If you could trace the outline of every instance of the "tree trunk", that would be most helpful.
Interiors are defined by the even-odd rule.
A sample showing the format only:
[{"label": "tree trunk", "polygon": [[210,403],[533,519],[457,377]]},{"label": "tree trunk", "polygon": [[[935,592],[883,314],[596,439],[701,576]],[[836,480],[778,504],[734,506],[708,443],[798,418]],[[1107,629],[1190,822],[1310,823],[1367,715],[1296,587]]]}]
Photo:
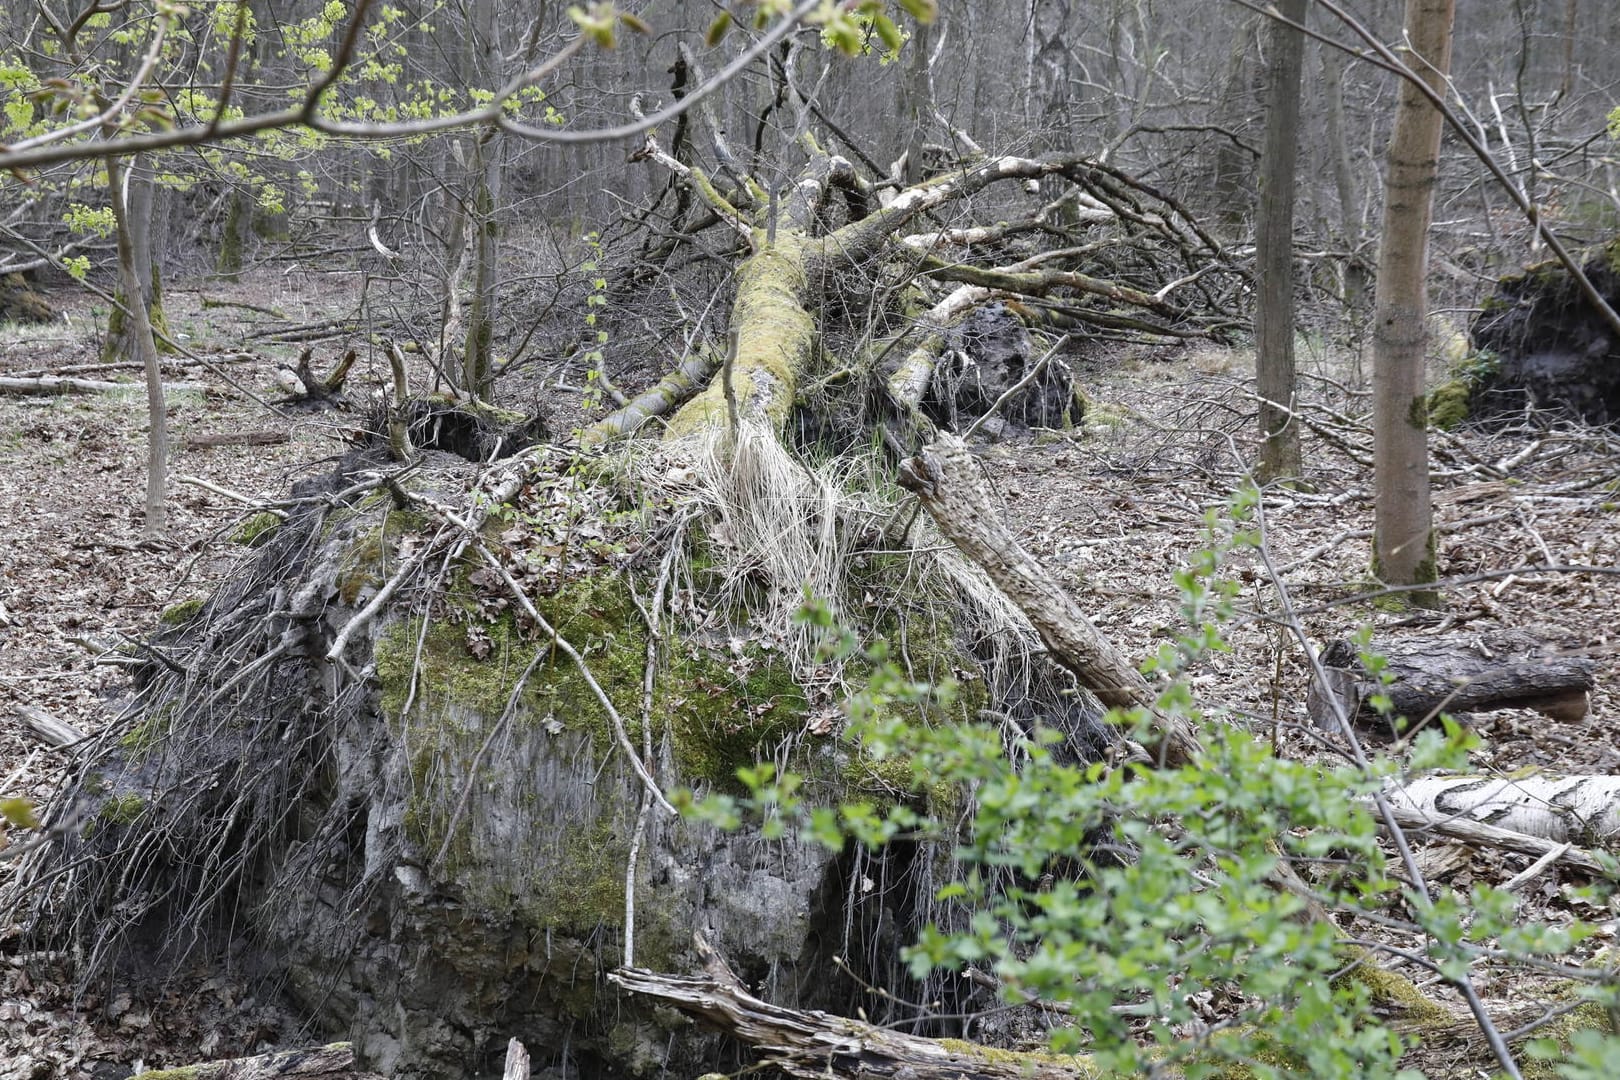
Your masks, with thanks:
[{"label": "tree trunk", "polygon": [[137,287],[132,287],[120,277],[114,296],[116,303],[109,315],[107,335],[103,344],[102,360],[111,362],[125,356],[138,355],[135,339],[140,332],[130,323],[130,316],[137,304],[143,309],[150,331],[166,332],[166,320],[163,314],[160,272],[153,252],[152,237],[154,220],[159,216],[161,195],[144,155],[138,155],[124,168],[117,169],[120,179],[116,184],[109,175],[115,208],[122,206],[125,224],[118,227],[127,232]]},{"label": "tree trunk", "polygon": [[1588,694],[1594,687],[1595,660],[1564,654],[1517,630],[1483,634],[1455,634],[1375,644],[1370,648],[1386,662],[1376,677],[1360,663],[1358,646],[1344,639],[1329,643],[1321,652],[1326,683],[1312,682],[1307,708],[1314,722],[1328,730],[1337,730],[1340,710],[1347,717],[1373,721],[1378,715],[1368,702],[1378,694],[1390,700],[1390,722],[1402,717],[1415,724],[1438,714],[1530,707],[1563,722],[1579,722],[1588,712]]},{"label": "tree trunk", "polygon": [[1386,798],[1403,814],[1433,822],[1455,819],[1488,824],[1495,828],[1554,842],[1606,846],[1620,836],[1620,777],[1531,775],[1523,777],[1468,776],[1446,775],[1419,778],[1386,792]]},{"label": "tree trunk", "polygon": [[[142,278],[138,261],[136,228],[145,228],[135,213],[135,192],[151,183],[132,184],[133,192],[124,183],[125,174],[117,157],[107,160],[108,181],[115,220],[121,294],[128,299],[123,303],[128,319],[128,333],[122,347],[130,359],[142,363],[146,380],[149,422],[148,472],[143,525],[148,536],[160,534],[166,525],[165,503],[167,484],[168,431],[166,421],[166,406],[156,343],[143,294]],[[129,168],[132,175],[144,172],[143,164],[138,157]],[[150,202],[148,198],[145,205],[149,220]]]},{"label": "tree trunk", "polygon": [[[1260,433],[1263,443],[1257,477],[1263,484],[1301,474],[1299,426],[1292,416],[1295,399],[1294,301],[1292,257],[1303,33],[1279,20],[1271,20],[1272,51],[1267,91],[1267,111],[1257,223],[1256,258],[1258,285],[1255,324],[1257,383]],[[1297,24],[1304,23],[1307,0],[1279,0],[1277,10],[1281,18]]]},{"label": "tree trunk", "polygon": [[491,128],[475,145],[470,173],[474,186],[469,224],[473,230],[474,256],[474,279],[472,299],[468,315],[463,357],[462,390],[481,400],[488,396],[493,368],[492,355],[493,333],[498,299],[499,215],[502,181],[502,142],[497,131]]},{"label": "tree trunk", "polygon": [[1364,328],[1362,306],[1367,286],[1366,269],[1358,253],[1362,235],[1358,197],[1344,115],[1343,77],[1345,64],[1344,55],[1336,48],[1325,46],[1320,51],[1323,95],[1325,99],[1325,135],[1339,208],[1339,231],[1347,252],[1342,265],[1343,284],[1342,299],[1351,319],[1357,354],[1357,369],[1359,373],[1361,335]]},{"label": "tree trunk", "polygon": [[[1243,147],[1229,137],[1215,140],[1210,168],[1210,187],[1215,199],[1215,210],[1224,225],[1239,226],[1247,215],[1253,179],[1253,163]],[[1215,107],[1217,123],[1240,137],[1248,131],[1251,122],[1250,49],[1255,33],[1256,21],[1248,18],[1241,21],[1234,30],[1230,46],[1231,51],[1222,80],[1221,95]]]},{"label": "tree trunk", "polygon": [[899,111],[902,140],[905,147],[903,185],[912,186],[924,178],[924,152],[925,134],[932,119],[934,109],[927,55],[931,44],[930,26],[920,23],[914,27],[912,38],[907,47],[909,51],[905,76],[900,80]]},{"label": "tree trunk", "polygon": [[[1425,372],[1427,242],[1443,117],[1417,88],[1403,80],[1388,154],[1383,229],[1378,272],[1374,335],[1375,512],[1374,573],[1386,583],[1408,586],[1436,579],[1428,471]],[[1410,67],[1438,93],[1444,93],[1449,68],[1455,0],[1407,0],[1405,32],[1414,55]],[[1432,592],[1409,593],[1418,605],[1439,602]]]},{"label": "tree trunk", "polygon": [[[492,347],[498,297],[499,223],[505,142],[494,125],[476,135],[469,164],[468,228],[472,230],[473,256],[473,288],[463,347],[461,388],[478,400],[489,394],[493,368]],[[474,0],[469,17],[468,64],[473,85],[497,85],[502,57],[497,45],[496,0]]]}]

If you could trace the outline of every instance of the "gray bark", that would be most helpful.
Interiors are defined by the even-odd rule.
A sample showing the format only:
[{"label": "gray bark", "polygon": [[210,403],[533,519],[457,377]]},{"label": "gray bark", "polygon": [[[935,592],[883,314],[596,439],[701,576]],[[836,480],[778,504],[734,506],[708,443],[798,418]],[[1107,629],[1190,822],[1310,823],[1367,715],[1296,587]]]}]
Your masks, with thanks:
[{"label": "gray bark", "polygon": [[1457,713],[1531,707],[1566,722],[1576,722],[1586,715],[1588,692],[1594,688],[1595,661],[1585,657],[1561,655],[1522,633],[1509,631],[1486,635],[1458,634],[1373,645],[1386,662],[1387,684],[1370,674],[1357,658],[1358,649],[1347,641],[1334,641],[1323,650],[1322,659],[1328,683],[1313,683],[1308,704],[1311,719],[1329,731],[1337,728],[1335,704],[1348,716],[1371,720],[1378,716],[1369,701],[1379,693],[1389,697],[1393,715],[1416,723],[1441,712]]},{"label": "gray bark", "polygon": [[[1257,223],[1256,257],[1258,284],[1255,325],[1259,429],[1263,443],[1258,477],[1264,483],[1301,474],[1299,425],[1293,418],[1295,383],[1293,250],[1294,213],[1303,39],[1301,32],[1275,19],[1271,23],[1271,58],[1267,91],[1267,111]],[[1294,23],[1304,23],[1307,0],[1279,0],[1277,9],[1282,18]]]},{"label": "gray bark", "polygon": [[[1436,580],[1428,469],[1425,364],[1428,240],[1442,124],[1441,115],[1416,87],[1403,80],[1387,161],[1385,202],[1374,324],[1374,396],[1375,486],[1374,572],[1388,584],[1407,585]],[[1414,56],[1409,64],[1437,93],[1444,93],[1450,59],[1455,0],[1407,0],[1406,35]],[[1410,593],[1415,603],[1438,603],[1432,593]]]},{"label": "gray bark", "polygon": [[169,444],[163,381],[138,258],[145,242],[137,237],[148,230],[150,218],[150,201],[145,202],[145,217],[137,213],[135,193],[151,186],[149,177],[144,183],[134,181],[144,169],[140,157],[130,165],[131,185],[124,185],[124,172],[117,158],[109,158],[107,165],[109,188],[115,217],[121,294],[126,298],[129,359],[142,363],[147,391],[149,434],[147,481],[143,525],[148,536],[160,533],[166,525],[167,460]]}]

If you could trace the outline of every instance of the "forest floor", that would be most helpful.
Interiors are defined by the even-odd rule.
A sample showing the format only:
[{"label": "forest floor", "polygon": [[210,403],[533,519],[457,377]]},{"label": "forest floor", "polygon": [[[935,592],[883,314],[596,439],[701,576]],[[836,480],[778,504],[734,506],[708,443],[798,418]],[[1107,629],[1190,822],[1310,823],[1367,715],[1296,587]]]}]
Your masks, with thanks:
[{"label": "forest floor", "polygon": [[[205,594],[248,550],[232,539],[250,508],[187,477],[267,502],[284,496],[291,483],[341,451],[358,416],[268,409],[256,400],[279,397],[272,367],[294,361],[299,347],[250,338],[262,315],[202,303],[234,299],[281,311],[287,324],[324,318],[354,293],[353,278],[312,275],[170,289],[170,325],[200,355],[252,354],[216,368],[175,367],[168,377],[204,386],[170,399],[175,445],[169,527],[158,541],[142,536],[146,403],[139,385],[122,394],[0,397],[0,737],[0,796],[45,800],[71,763],[71,751],[47,748],[22,721],[19,709],[40,709],[91,734],[107,723],[125,686],[112,649],[150,635],[165,607]],[[1221,514],[1238,484],[1253,422],[1251,357],[1241,351],[1202,346],[1170,349],[1117,348],[1076,365],[1089,394],[1108,405],[1108,423],[984,447],[1009,515],[1029,549],[1070,586],[1082,608],[1125,654],[1145,658],[1181,626],[1174,575],[1200,546],[1207,513]],[[1311,427],[1304,444],[1312,491],[1271,491],[1264,500],[1267,551],[1318,645],[1371,623],[1380,638],[1516,627],[1599,664],[1590,714],[1573,724],[1513,709],[1475,717],[1479,769],[1620,772],[1620,577],[1507,573],[1448,589],[1440,613],[1392,612],[1344,599],[1365,591],[1372,522],[1367,395],[1343,352],[1306,353],[1302,360]],[[1551,563],[1620,567],[1620,437],[1529,415],[1503,427],[1437,435],[1434,455],[1439,574],[1446,579]],[[0,911],[0,1080],[82,1077],[117,1080],[138,1067],[238,1056],[307,1039],[285,1015],[238,983],[204,974],[154,1000],[133,990],[74,998],[64,958],[26,952],[15,925],[24,912]],[[1192,673],[1200,701],[1271,731],[1288,753],[1322,753],[1304,715],[1308,675],[1300,647],[1273,618],[1278,590],[1253,552],[1235,560],[1242,614],[1227,630],[1230,647]],[[57,295],[68,317],[48,327],[0,327],[0,375],[96,362],[95,319],[88,302]],[[1433,843],[1424,852],[1433,880],[1465,892],[1472,882],[1500,884],[1528,867],[1530,857]],[[1599,916],[1566,892],[1578,878],[1552,866],[1519,891],[1522,915],[1558,922]],[[188,434],[283,431],[290,441],[264,447],[185,448]],[[1480,988],[1494,1011],[1520,1013],[1543,987],[1497,980]],[[337,359],[338,342],[316,345],[317,371]],[[559,417],[571,411],[577,390],[560,390]],[[1609,921],[1593,946],[1614,945],[1617,927]],[[379,371],[360,371],[357,382],[380,384]]]}]

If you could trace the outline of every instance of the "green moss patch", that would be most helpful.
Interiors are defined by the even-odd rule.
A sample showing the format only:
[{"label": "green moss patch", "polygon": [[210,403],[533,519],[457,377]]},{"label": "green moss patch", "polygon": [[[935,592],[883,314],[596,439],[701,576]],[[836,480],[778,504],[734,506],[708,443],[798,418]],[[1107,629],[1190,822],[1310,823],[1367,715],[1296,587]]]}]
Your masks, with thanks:
[{"label": "green moss patch", "polygon": [[244,520],[233,535],[232,539],[236,543],[251,547],[259,547],[268,542],[282,523],[282,518],[273,512],[264,511],[253,515]]},{"label": "green moss patch", "polygon": [[203,608],[205,601],[198,597],[192,597],[172,604],[164,608],[160,614],[158,620],[160,626],[166,628],[176,627],[190,620]]}]

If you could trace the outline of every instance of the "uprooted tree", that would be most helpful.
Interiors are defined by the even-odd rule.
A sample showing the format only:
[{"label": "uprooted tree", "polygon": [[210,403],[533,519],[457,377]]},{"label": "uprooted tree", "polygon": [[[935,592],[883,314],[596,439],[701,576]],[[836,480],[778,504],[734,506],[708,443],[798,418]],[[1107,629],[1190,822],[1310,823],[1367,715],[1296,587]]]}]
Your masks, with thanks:
[{"label": "uprooted tree", "polygon": [[[742,1062],[737,1049],[692,1031],[680,1012],[723,1022],[796,1075],[1087,1075],[1092,1057],[999,1057],[975,1043],[901,1038],[811,1009],[1011,1044],[1054,1019],[1033,997],[1091,1008],[1090,1031],[1117,1063],[1137,1023],[1171,1064],[1211,1060],[1250,1069],[1265,1052],[1322,1075],[1374,1075],[1395,1053],[1384,1029],[1358,1026],[1367,1002],[1455,1031],[1336,931],[1319,904],[1386,885],[1358,799],[1389,809],[1365,773],[1320,792],[1235,732],[1200,733],[1170,657],[1153,683],[1106,641],[1007,531],[965,436],[1079,421],[1086,407],[1061,352],[1087,334],[1177,341],[1240,326],[1244,273],[1174,199],[1099,161],[982,155],[961,132],[920,184],[865,172],[824,145],[788,48],[776,76],[797,111],[794,182],[772,186],[728,152],[720,125],[701,115],[715,159],[698,163],[689,138],[647,139],[638,156],[684,191],[616,274],[622,307],[658,295],[689,266],[734,260],[722,334],[691,334],[676,366],[570,443],[526,443],[536,430],[483,404],[407,401],[405,377],[372,442],[274,508],[286,517],[236,578],[149,643],[134,697],[51,812],[61,843],[35,849],[23,880],[35,927],[80,946],[90,970],[232,952],[272,966],[293,998],[325,1026],[352,1031],[363,1059],[396,1075],[457,1075],[489,1065],[513,1035],[575,1072],[689,1075]],[[1220,606],[1215,554],[1188,583],[1191,650]],[[1076,929],[1061,920],[1097,896],[1116,915],[1158,890],[1156,918]],[[1231,993],[1231,1031],[1191,1027],[1193,997]],[[1302,880],[1288,860],[1332,851],[1368,863]],[[730,796],[694,817],[673,812],[681,788]],[[1441,977],[1465,989],[1468,952],[1456,946]],[[1607,829],[1614,796],[1605,788],[1582,813]],[[1257,812],[1244,778],[1276,778]],[[752,800],[763,823],[728,816]]]}]

